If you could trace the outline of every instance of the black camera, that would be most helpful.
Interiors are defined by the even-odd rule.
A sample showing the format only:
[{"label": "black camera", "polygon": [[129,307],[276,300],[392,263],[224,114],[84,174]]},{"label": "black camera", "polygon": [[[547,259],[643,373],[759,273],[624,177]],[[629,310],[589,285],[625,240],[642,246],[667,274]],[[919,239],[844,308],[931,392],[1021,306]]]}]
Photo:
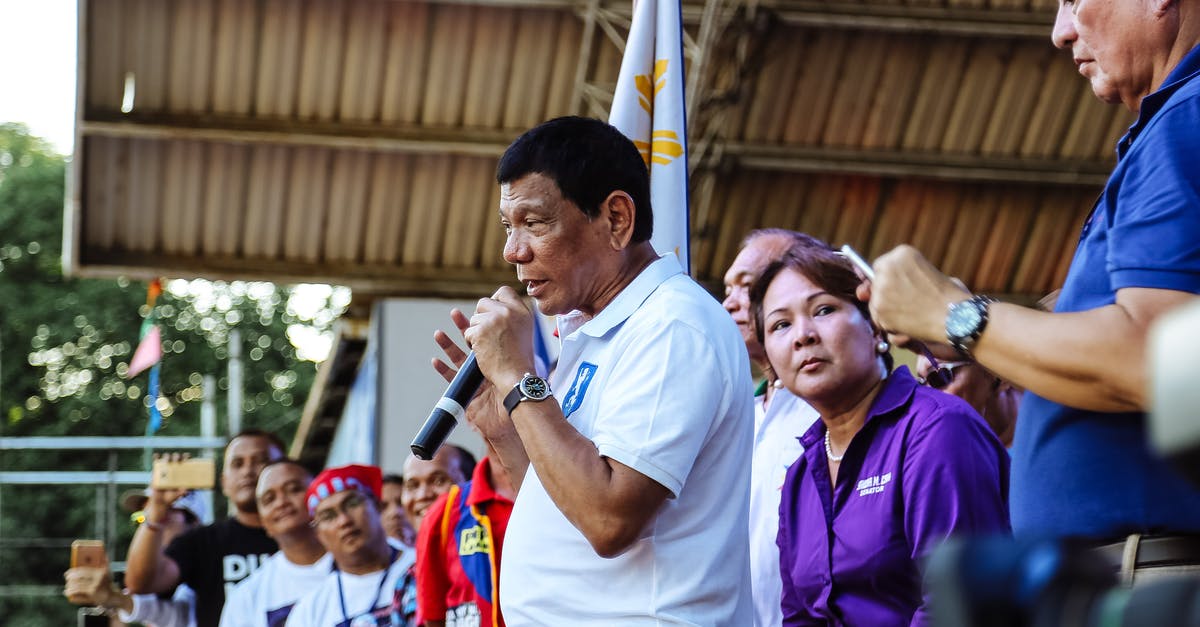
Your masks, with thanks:
[{"label": "black camera", "polygon": [[930,609],[935,627],[1200,627],[1200,578],[1165,579],[1132,589],[1119,586],[1111,563],[1082,547],[1053,541],[1025,542],[997,537],[950,541],[933,553],[927,565],[926,584],[932,595]]}]

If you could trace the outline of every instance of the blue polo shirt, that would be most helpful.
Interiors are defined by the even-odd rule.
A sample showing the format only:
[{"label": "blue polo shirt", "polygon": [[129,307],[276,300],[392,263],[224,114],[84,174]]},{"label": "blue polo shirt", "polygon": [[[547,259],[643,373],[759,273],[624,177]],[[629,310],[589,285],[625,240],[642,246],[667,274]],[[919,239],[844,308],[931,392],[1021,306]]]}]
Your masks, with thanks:
[{"label": "blue polo shirt", "polygon": [[[1118,289],[1140,287],[1200,293],[1200,50],[1199,46],[1183,58],[1158,91],[1143,98],[1138,119],[1117,145],[1118,163],[1086,223],[1055,311],[1059,312],[1087,311],[1114,303]],[[1200,532],[1200,492],[1149,451],[1144,413],[1103,413],[1070,408],[1027,392],[1021,407],[1013,446],[1011,511],[1014,534],[1025,537],[1079,537],[1098,541],[1115,540],[1129,533]],[[1128,342],[1129,338],[1111,337],[1101,341]]]}]

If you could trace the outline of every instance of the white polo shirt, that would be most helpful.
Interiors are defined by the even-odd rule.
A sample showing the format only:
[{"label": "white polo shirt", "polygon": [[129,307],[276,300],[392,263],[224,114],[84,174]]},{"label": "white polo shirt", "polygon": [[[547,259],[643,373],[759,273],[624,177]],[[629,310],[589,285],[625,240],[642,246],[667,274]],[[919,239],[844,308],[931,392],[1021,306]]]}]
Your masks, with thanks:
[{"label": "white polo shirt", "polygon": [[744,343],[734,323],[716,300],[682,272],[676,258],[670,254],[651,264],[595,317],[572,330],[576,317],[564,316],[558,325],[563,347],[551,386],[570,424],[595,443],[600,454],[625,464],[666,487],[671,495],[632,547],[612,559],[600,558],[545,492],[535,465],[526,474],[507,529],[500,574],[500,603],[508,627],[527,625],[695,625],[744,627],[752,622],[747,534],[749,473],[753,430],[752,384]]},{"label": "white polo shirt", "polygon": [[778,389],[773,393],[770,405],[764,411],[761,397],[755,397],[755,429],[751,476],[749,528],[751,579],[755,612],[755,627],[779,627],[782,623],[781,599],[782,589],[779,548],[776,541],[778,532],[780,499],[787,468],[799,458],[803,451],[799,439],[819,417],[815,409],[786,389]]}]

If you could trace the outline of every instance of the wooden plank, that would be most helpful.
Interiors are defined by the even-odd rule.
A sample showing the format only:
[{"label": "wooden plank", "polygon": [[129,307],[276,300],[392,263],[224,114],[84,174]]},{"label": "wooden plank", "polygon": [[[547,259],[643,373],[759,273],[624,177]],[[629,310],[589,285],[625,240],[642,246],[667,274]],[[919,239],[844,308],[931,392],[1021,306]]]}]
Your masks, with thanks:
[{"label": "wooden plank", "polygon": [[[450,188],[442,237],[437,238],[440,251],[438,256],[444,266],[463,268],[477,267],[487,221],[498,221],[491,202],[492,176],[494,164],[482,158],[456,157],[453,166],[453,183]],[[493,246],[502,243],[492,242]]]},{"label": "wooden plank", "polygon": [[251,215],[260,216],[266,209],[260,205],[249,211],[245,205],[246,196],[249,150],[247,146],[211,143],[207,152],[207,189],[202,207],[204,217],[201,238],[200,251],[231,257],[240,253],[238,246],[241,240],[240,234],[243,230],[243,222]]},{"label": "wooden plank", "polygon": [[836,247],[848,242],[866,242],[869,237],[879,212],[882,180],[878,177],[860,176],[849,176],[846,181],[843,205],[829,243]]},{"label": "wooden plank", "polygon": [[884,195],[884,206],[875,229],[870,238],[869,245],[864,245],[860,242],[852,242],[863,255],[872,260],[901,244],[913,242],[914,238],[914,231],[928,183],[924,181],[911,179],[904,179],[893,183]]},{"label": "wooden plank", "polygon": [[975,154],[980,152],[981,143],[997,101],[997,95],[1008,60],[1012,43],[1007,41],[981,40],[973,42],[971,53],[963,75],[962,83],[950,112],[945,135],[941,144],[941,150],[954,153]]},{"label": "wooden plank", "polygon": [[1040,90],[1029,87],[1041,83],[1051,56],[1048,51],[1029,46],[1014,46],[1012,56],[1003,74],[995,99],[995,105],[980,143],[980,153],[984,155],[1009,156],[1017,154],[1032,112],[1032,108]]},{"label": "wooden plank", "polygon": [[1060,58],[1048,64],[1045,79],[1037,91],[1038,96],[1028,123],[1019,152],[1019,157],[1050,158],[1057,155],[1064,129],[1078,99],[1078,95],[1085,84],[1084,79],[1077,74],[1073,65],[1066,59]]},{"label": "wooden plank", "polygon": [[832,30],[813,32],[791,31],[780,35],[794,37],[794,41],[804,41],[805,60],[796,73],[797,84],[793,95],[784,137],[786,143],[796,143],[810,145],[818,144],[828,118],[834,92],[841,70],[838,60],[844,58],[849,39],[846,33]]},{"label": "wooden plank", "polygon": [[428,67],[430,4],[422,2],[390,2],[388,6],[387,22],[389,27],[382,76],[382,96],[380,119],[385,124],[415,124],[420,120],[426,71]]},{"label": "wooden plank", "polygon": [[339,119],[367,122],[378,118],[381,97],[380,86],[384,55],[386,16],[386,5],[378,0],[368,0],[347,5],[346,36],[341,45],[345,51],[339,72],[341,78],[340,101],[338,107]]},{"label": "wooden plank", "polygon": [[474,9],[463,6],[445,6],[434,13],[431,34],[431,52],[428,60],[429,68],[424,87],[424,96],[422,124],[437,127],[453,127],[461,124],[468,66],[468,56],[475,30]]},{"label": "wooden plank", "polygon": [[403,247],[401,254],[401,264],[423,267],[435,267],[439,262],[440,245],[437,237],[430,237],[430,233],[442,233],[444,213],[453,173],[449,156],[430,156],[415,160],[411,190],[406,190],[410,198]]},{"label": "wooden plank", "polygon": [[887,40],[876,33],[856,33],[851,38],[847,57],[842,62],[844,68],[852,68],[854,80],[839,80],[835,87],[835,94],[822,138],[822,145],[854,147],[861,146],[873,102],[877,99],[890,99],[894,95],[880,92],[879,85],[885,57],[889,54]]},{"label": "wooden plank", "polygon": [[903,136],[901,147],[908,150],[929,151],[936,150],[945,136],[947,119],[952,108],[961,82],[968,51],[968,41],[963,39],[949,39],[930,44],[933,48],[920,81],[916,99],[910,114],[910,120]]},{"label": "wooden plank", "polygon": [[317,245],[324,248],[323,258],[329,261],[346,263],[361,262],[363,226],[366,221],[368,180],[368,174],[371,170],[372,154],[359,150],[339,150],[331,155],[330,185],[329,198],[325,208],[329,214],[326,229],[318,235],[321,239]]},{"label": "wooden plank", "polygon": [[403,241],[410,175],[412,157],[404,155],[382,154],[374,159],[369,185],[370,189],[363,241],[365,246],[362,258],[364,265],[391,265],[399,260],[399,242]]},{"label": "wooden plank", "polygon": [[296,115],[298,91],[301,77],[301,36],[305,27],[305,12],[302,5],[293,0],[265,0],[263,7],[263,18],[254,102],[256,114],[263,117],[286,118]]},{"label": "wooden plank", "polygon": [[975,289],[992,293],[1012,291],[1011,278],[1026,240],[1040,189],[1033,187],[1016,187],[998,191],[998,202],[991,227],[983,236],[983,245],[978,252],[979,258],[977,269],[968,284]]},{"label": "wooden plank", "polygon": [[889,53],[883,61],[884,65],[879,77],[877,92],[872,99],[871,107],[864,126],[861,145],[866,148],[895,149],[899,147],[900,141],[916,98],[920,75],[930,48],[919,43],[915,37],[890,34],[881,36]]}]

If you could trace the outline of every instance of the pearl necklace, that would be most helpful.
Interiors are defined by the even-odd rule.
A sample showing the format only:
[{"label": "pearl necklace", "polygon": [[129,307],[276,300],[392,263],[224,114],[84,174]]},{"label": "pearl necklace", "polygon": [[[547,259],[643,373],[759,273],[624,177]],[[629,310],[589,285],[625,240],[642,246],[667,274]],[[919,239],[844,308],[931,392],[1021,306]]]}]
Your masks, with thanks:
[{"label": "pearl necklace", "polygon": [[828,429],[827,428],[824,438],[824,445],[826,454],[829,460],[836,463],[841,462],[845,455],[845,451],[841,456],[835,456],[832,451],[830,436]]}]

